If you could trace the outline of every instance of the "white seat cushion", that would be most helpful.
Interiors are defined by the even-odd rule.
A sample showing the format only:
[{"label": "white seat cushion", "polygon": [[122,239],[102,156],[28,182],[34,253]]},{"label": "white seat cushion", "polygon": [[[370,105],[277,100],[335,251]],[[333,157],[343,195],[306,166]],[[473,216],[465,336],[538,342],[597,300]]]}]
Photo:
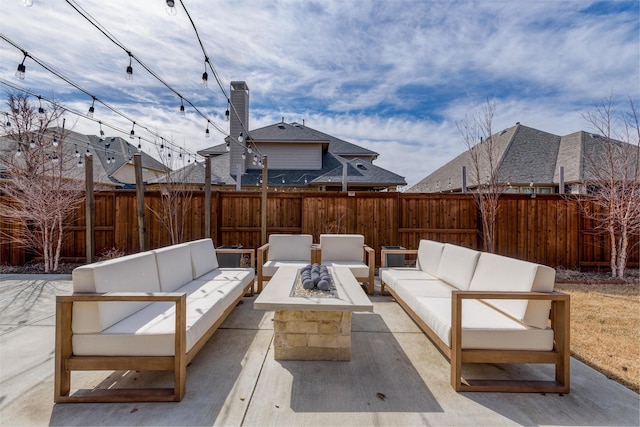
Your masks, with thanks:
[{"label": "white seat cushion", "polygon": [[309,265],[310,261],[267,261],[263,266],[262,271],[264,276],[273,276],[277,272],[278,268],[283,267],[291,267],[302,268]]},{"label": "white seat cushion", "polygon": [[[462,305],[462,349],[514,350],[548,351],[553,349],[553,330],[534,328],[516,321],[480,301],[472,300],[463,300]],[[427,324],[447,345],[451,347],[451,300],[444,298],[417,297],[415,313],[422,318]]]},{"label": "white seat cushion", "polygon": [[[74,334],[72,340],[74,354],[88,356],[94,355],[107,356],[169,356],[174,354],[175,305],[170,303],[153,303],[107,329],[102,334]],[[237,298],[243,294],[243,287],[241,281],[194,281],[175,291],[178,292],[187,292],[187,306],[186,321],[187,325],[186,348],[188,352],[204,334],[219,318],[227,307]]]},{"label": "white seat cushion", "polygon": [[[143,252],[83,266],[77,268],[72,272],[74,292],[89,293],[120,292],[161,292],[155,255],[151,252]],[[148,305],[144,302],[75,302],[73,308],[72,329],[74,333],[98,333]]]},{"label": "white seat cushion", "polygon": [[438,267],[441,259],[445,244],[429,240],[421,240],[419,244],[417,256],[416,267],[434,276],[437,275]]},{"label": "white seat cushion", "polygon": [[417,268],[407,267],[393,267],[389,268],[379,268],[379,276],[381,281],[394,290],[396,281],[401,280],[411,280],[422,281],[439,280],[436,277]]},{"label": "white seat cushion", "polygon": [[217,268],[199,277],[196,281],[239,281],[244,288],[251,283],[252,283],[255,277],[255,271],[251,268]]},{"label": "white seat cushion", "polygon": [[349,268],[351,272],[356,278],[360,279],[369,277],[369,268],[366,264],[362,262],[352,261],[344,261],[322,260],[322,264],[331,267],[344,267]]},{"label": "white seat cushion", "polygon": [[440,262],[438,266],[437,277],[453,286],[461,290],[467,290],[474,273],[475,268],[479,258],[480,252],[467,248],[449,244],[445,244]]},{"label": "white seat cushion", "polygon": [[[469,290],[484,291],[543,292],[552,292],[554,288],[555,270],[545,266],[489,253],[482,253],[480,257],[473,277],[470,284]],[[484,300],[488,303],[503,311],[516,319],[529,325],[541,328],[546,328],[548,323],[550,307],[550,301],[506,300]]]},{"label": "white seat cushion", "polygon": [[196,279],[206,273],[215,269],[219,266],[213,242],[210,238],[188,242],[191,253],[191,260],[193,273],[192,278]]}]

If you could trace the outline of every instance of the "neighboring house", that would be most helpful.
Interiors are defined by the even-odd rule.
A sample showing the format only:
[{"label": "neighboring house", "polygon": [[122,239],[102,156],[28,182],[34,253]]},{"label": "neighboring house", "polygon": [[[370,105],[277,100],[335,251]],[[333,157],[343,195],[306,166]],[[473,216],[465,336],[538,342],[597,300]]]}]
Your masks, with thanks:
[{"label": "neighboring house", "polygon": [[[249,89],[244,81],[233,81],[231,85],[231,96],[230,133],[224,143],[199,151],[200,156],[210,155],[212,167],[212,184],[234,190],[240,181],[241,188],[249,189],[261,187],[262,166],[253,160],[258,153],[267,156],[268,184],[271,188],[295,189],[317,191],[342,191],[344,181],[349,191],[395,191],[400,186],[407,185],[404,177],[372,164],[379,154],[372,151],[308,127],[303,124],[282,122],[249,131]],[[186,166],[193,174],[184,173],[185,181],[201,186],[204,182],[204,166],[199,168],[192,165]],[[241,142],[237,138],[242,134]]]},{"label": "neighboring house", "polygon": [[[86,155],[90,153],[93,158],[93,177],[95,186],[115,188],[123,188],[135,186],[135,171],[133,161],[133,154],[138,152],[137,148],[121,137],[108,137],[90,136],[58,128],[51,128],[46,131],[47,137],[43,139],[48,143],[57,135],[59,139],[57,148],[49,147],[50,155],[57,153],[68,162],[73,162],[77,167],[69,167],[64,169],[64,173],[71,179],[85,180],[83,162]],[[168,169],[163,164],[144,152],[141,153],[143,172],[143,179],[147,181],[164,175]],[[0,156],[15,156],[17,149],[17,143],[5,136],[0,138]],[[63,139],[59,137],[63,134],[67,136]],[[21,149],[25,151],[29,149],[25,146]],[[4,162],[0,162],[1,169]],[[5,174],[9,172],[0,170]]]},{"label": "neighboring house", "polygon": [[[498,178],[506,193],[548,194],[553,193],[587,193],[589,181],[593,179],[588,166],[587,158],[598,159],[604,147],[603,136],[581,131],[564,136],[560,136],[518,124],[491,136],[499,164]],[[467,188],[471,191],[476,187],[474,165],[467,150],[410,188],[408,192],[434,193],[439,192],[461,192],[463,187],[463,177],[462,168],[466,168]],[[618,141],[612,142],[637,155],[638,147]],[[481,164],[482,175],[489,175],[486,165]],[[481,150],[486,141],[479,144],[477,148]]]}]

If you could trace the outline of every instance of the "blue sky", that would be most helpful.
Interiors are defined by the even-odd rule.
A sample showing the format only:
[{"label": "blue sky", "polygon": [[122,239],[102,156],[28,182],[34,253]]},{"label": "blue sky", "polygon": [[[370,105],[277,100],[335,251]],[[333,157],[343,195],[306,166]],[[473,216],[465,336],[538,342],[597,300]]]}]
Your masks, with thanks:
[{"label": "blue sky", "polygon": [[[622,105],[630,97],[640,104],[640,0],[595,2],[563,0],[523,1],[431,1],[379,0],[305,1],[194,0],[185,2],[197,26],[210,59],[228,93],[230,80],[245,80],[250,89],[250,129],[281,121],[297,121],[380,153],[376,164],[404,176],[410,186],[466,149],[455,123],[479,108],[488,98],[496,103],[494,130],[513,126],[516,122],[559,135],[590,129],[580,113],[613,94]],[[223,142],[224,134],[212,130],[212,138],[203,138],[207,122],[188,108],[184,118],[178,114],[180,99],[134,62],[134,81],[124,79],[129,58],[63,0],[33,0],[33,7],[25,8],[19,0],[3,0],[2,34],[91,93],[191,152]],[[199,86],[205,60],[187,16],[178,4],[176,17],[166,14],[164,0],[74,0],[133,53],[225,131],[229,128],[223,117],[227,102],[211,76],[208,89]],[[23,56],[20,51],[0,39],[0,80],[55,99],[79,112],[87,112],[92,99],[45,70],[28,58],[26,80],[16,80],[14,73]],[[128,130],[132,124],[97,104],[95,118]],[[97,124],[68,114],[75,131],[97,135]]]}]

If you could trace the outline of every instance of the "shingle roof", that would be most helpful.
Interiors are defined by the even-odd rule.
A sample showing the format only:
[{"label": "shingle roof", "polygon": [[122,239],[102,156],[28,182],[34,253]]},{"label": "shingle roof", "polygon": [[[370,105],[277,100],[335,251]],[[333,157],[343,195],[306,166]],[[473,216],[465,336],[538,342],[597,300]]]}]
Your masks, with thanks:
[{"label": "shingle roof", "polygon": [[[564,183],[574,183],[592,179],[585,164],[585,155],[597,159],[601,157],[605,146],[602,142],[602,137],[582,131],[576,132],[563,137],[518,124],[491,136],[496,141],[499,169],[499,180],[503,183],[523,184],[532,182],[544,185],[558,185],[560,180],[559,173],[560,167],[564,168]],[[467,150],[448,163],[441,167],[409,189],[408,192],[431,192],[453,190],[459,190],[462,186],[462,166],[466,166],[469,186],[475,186],[473,179],[473,163]],[[631,151],[638,147],[613,140],[623,150]]]}]

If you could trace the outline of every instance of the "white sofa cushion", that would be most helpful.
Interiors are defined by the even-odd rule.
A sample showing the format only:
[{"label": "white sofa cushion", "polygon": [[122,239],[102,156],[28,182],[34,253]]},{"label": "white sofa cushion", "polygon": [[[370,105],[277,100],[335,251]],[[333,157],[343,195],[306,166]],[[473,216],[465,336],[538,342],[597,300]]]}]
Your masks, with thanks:
[{"label": "white sofa cushion", "polygon": [[183,244],[174,245],[158,249],[151,251],[155,254],[158,267],[158,272],[160,283],[161,292],[172,292],[191,281],[193,277],[190,246],[187,242]]},{"label": "white sofa cushion", "polygon": [[[553,330],[534,328],[518,322],[504,314],[480,301],[474,300],[463,300],[462,305],[462,349],[515,350],[546,351],[552,350],[554,337]],[[422,318],[427,324],[447,345],[451,347],[451,300],[443,298],[417,297],[415,313]]]},{"label": "white sofa cushion", "polygon": [[[482,253],[480,257],[473,277],[470,284],[469,290],[479,291],[552,292],[554,287],[555,275],[555,270],[546,266],[489,253]],[[520,321],[539,328],[546,328],[548,323],[550,306],[550,301],[504,300],[485,300],[485,302],[492,305]]]},{"label": "white sofa cushion", "polygon": [[294,261],[307,262],[303,265],[309,264],[311,259],[311,248],[313,240],[312,235],[306,234],[271,234],[269,238],[268,260],[273,261]]},{"label": "white sofa cushion", "polygon": [[255,271],[250,268],[216,268],[216,269],[202,275],[195,281],[209,281],[213,280],[218,281],[240,281],[243,286],[246,286],[253,282],[255,275]]},{"label": "white sofa cushion", "polygon": [[421,240],[418,247],[416,267],[434,276],[437,275],[438,267],[440,263],[445,244],[429,240]]},{"label": "white sofa cushion", "polygon": [[[143,252],[83,266],[77,268],[72,272],[74,292],[87,293],[122,292],[161,292],[155,255],[150,252]],[[73,306],[72,329],[75,334],[100,332],[149,304],[144,302],[75,302]]]},{"label": "white sofa cushion", "polygon": [[210,238],[209,238],[188,242],[191,253],[191,260],[193,272],[193,279],[196,279],[206,273],[217,268],[219,266],[213,242]]},{"label": "white sofa cushion", "polygon": [[362,262],[364,259],[364,236],[356,234],[320,234],[321,258],[323,264],[330,261],[355,261]]},{"label": "white sofa cushion", "polygon": [[339,261],[341,260],[327,261],[323,260],[321,264],[331,267],[344,267],[349,268],[354,277],[360,279],[369,277],[369,267],[364,262],[352,261]]},{"label": "white sofa cushion", "polygon": [[440,279],[417,268],[407,267],[391,267],[389,268],[379,268],[379,276],[381,280],[387,286],[394,289],[396,281],[401,280],[431,281],[436,281]]},{"label": "white sofa cushion", "polygon": [[[89,356],[167,356],[174,355],[175,305],[170,303],[153,303],[107,329],[101,334],[74,334],[72,340],[74,355]],[[175,291],[178,292],[187,292],[187,305],[186,321],[187,325],[186,348],[188,352],[204,334],[220,317],[226,308],[237,298],[243,294],[243,287],[241,281],[217,281],[194,281]]]},{"label": "white sofa cushion", "polygon": [[449,244],[445,244],[440,262],[438,266],[437,277],[451,285],[461,290],[467,290],[474,273],[475,268],[480,255],[480,252],[464,247]]}]

